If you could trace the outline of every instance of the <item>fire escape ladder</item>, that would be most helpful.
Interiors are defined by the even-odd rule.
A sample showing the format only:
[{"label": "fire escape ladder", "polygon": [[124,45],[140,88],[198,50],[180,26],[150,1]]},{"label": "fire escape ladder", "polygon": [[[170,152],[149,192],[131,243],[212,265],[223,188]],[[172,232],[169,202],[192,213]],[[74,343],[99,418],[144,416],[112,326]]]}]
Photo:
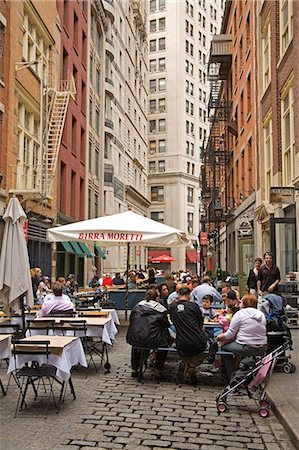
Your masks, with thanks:
[{"label": "fire escape ladder", "polygon": [[70,98],[74,98],[76,92],[74,80],[71,74],[68,81],[61,82],[61,86],[54,94],[50,106],[50,113],[45,142],[45,150],[43,156],[43,165],[42,163],[43,170],[42,179],[44,184],[42,191],[46,196],[50,196],[52,193],[56,172],[58,157],[68,106]]}]

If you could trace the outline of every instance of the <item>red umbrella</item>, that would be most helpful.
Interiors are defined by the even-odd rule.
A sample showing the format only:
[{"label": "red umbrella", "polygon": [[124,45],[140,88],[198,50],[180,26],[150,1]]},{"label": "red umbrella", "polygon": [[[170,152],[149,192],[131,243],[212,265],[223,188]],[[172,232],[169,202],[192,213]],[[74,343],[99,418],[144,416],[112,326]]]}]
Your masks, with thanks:
[{"label": "red umbrella", "polygon": [[169,263],[174,261],[176,260],[172,257],[165,254],[158,256],[152,259],[151,262],[154,263]]}]

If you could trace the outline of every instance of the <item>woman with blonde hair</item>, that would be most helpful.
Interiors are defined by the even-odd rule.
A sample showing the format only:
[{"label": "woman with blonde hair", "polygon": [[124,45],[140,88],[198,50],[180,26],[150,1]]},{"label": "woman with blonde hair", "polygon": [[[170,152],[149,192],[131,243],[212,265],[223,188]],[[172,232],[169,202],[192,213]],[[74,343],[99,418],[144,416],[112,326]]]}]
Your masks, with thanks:
[{"label": "woman with blonde hair", "polygon": [[[223,343],[222,349],[242,358],[249,356],[261,356],[266,352],[267,348],[266,321],[265,315],[261,311],[257,310],[257,298],[252,294],[247,294],[241,299],[240,310],[235,313],[232,319],[228,330],[217,337],[217,340]],[[236,368],[234,357],[230,355],[225,355],[223,359],[224,364],[229,380]]]}]

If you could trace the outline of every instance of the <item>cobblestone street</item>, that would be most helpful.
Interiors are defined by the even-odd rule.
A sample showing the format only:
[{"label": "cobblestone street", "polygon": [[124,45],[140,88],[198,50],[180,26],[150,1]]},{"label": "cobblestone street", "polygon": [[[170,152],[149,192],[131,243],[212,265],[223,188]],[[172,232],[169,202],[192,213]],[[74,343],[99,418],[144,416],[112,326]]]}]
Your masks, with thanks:
[{"label": "cobblestone street", "polygon": [[[0,400],[1,428],[0,450],[48,450],[86,450],[92,448],[138,450],[169,448],[175,449],[230,450],[242,449],[265,450],[294,449],[286,433],[272,412],[267,420],[260,418],[255,403],[242,395],[230,400],[230,410],[219,417],[215,407],[215,397],[222,387],[213,385],[208,378],[202,378],[200,387],[195,388],[187,384],[180,386],[173,381],[158,384],[152,380],[149,372],[145,376],[145,383],[141,384],[131,377],[129,362],[130,348],[125,342],[125,328],[121,328],[113,348],[110,353],[112,369],[109,375],[98,374],[93,371],[77,370],[73,376],[77,397],[75,402],[68,396],[58,416],[50,407],[46,418],[43,410],[37,406],[26,410],[13,419],[17,395],[17,390],[12,384],[7,395]],[[175,372],[176,361],[171,357],[165,372]],[[0,375],[7,381],[3,369]]]}]

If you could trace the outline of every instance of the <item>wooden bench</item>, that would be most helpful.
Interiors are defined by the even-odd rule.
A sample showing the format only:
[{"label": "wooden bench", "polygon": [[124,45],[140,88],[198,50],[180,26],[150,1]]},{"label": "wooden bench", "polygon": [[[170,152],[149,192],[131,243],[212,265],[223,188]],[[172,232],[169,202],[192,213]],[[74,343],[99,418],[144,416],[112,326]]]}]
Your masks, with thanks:
[{"label": "wooden bench", "polygon": [[[158,351],[164,352],[177,353],[177,348],[175,347],[159,347],[155,349],[151,348],[137,347],[133,347],[134,349],[142,351],[141,352],[140,357],[140,361],[139,363],[137,380],[140,382],[142,379],[145,372],[147,368],[147,360],[150,354],[151,354]],[[216,353],[215,355],[219,356],[223,356],[228,355],[233,356],[235,355],[231,352],[226,351],[219,349]],[[210,354],[209,353],[208,349],[203,352],[206,355]]]}]

